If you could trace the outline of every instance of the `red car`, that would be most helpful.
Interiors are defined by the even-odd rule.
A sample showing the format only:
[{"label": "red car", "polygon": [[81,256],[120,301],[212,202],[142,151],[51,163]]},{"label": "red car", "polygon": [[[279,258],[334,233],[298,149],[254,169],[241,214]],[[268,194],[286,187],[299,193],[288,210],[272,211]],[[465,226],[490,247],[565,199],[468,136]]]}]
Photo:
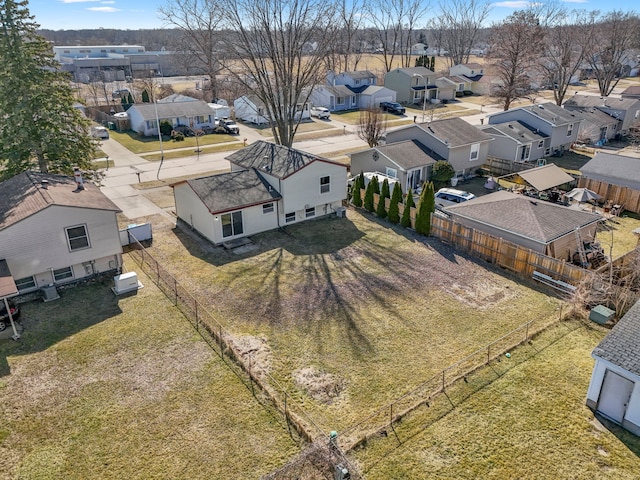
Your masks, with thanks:
[{"label": "red car", "polygon": [[[4,299],[0,303],[0,331],[4,330],[11,325],[8,314],[6,309]],[[13,319],[15,321],[20,317],[20,311],[18,307],[10,301],[8,301],[9,308]]]}]

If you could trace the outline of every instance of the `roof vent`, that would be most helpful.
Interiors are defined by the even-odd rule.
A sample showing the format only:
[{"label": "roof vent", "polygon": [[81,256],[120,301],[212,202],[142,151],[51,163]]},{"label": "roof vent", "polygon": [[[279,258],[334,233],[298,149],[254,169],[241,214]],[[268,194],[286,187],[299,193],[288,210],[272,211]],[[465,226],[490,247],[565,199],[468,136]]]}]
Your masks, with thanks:
[{"label": "roof vent", "polygon": [[49,184],[48,180],[44,179],[42,179],[41,182],[41,188],[46,189],[47,189]]}]

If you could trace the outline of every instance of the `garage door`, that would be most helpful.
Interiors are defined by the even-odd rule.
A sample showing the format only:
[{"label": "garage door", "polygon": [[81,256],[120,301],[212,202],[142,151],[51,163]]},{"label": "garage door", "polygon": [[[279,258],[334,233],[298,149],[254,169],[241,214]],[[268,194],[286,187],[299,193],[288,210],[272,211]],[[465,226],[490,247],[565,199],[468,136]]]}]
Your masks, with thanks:
[{"label": "garage door", "polygon": [[626,378],[607,369],[601,389],[597,407],[597,411],[618,423],[622,423],[630,397],[634,387],[634,383]]},{"label": "garage door", "polygon": [[383,102],[392,102],[394,101],[392,96],[386,96],[384,97],[380,97],[376,100],[378,104],[378,105]]}]

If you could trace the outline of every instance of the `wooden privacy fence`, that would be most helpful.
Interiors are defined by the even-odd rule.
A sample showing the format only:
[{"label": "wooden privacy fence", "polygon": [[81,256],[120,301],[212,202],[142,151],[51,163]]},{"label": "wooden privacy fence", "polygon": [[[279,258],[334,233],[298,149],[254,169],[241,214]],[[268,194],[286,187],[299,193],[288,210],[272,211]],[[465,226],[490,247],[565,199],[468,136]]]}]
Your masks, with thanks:
[{"label": "wooden privacy fence", "polygon": [[499,265],[525,277],[531,278],[535,272],[541,273],[550,277],[555,280],[576,286],[590,272],[566,262],[534,251],[503,239],[472,228],[443,217],[432,215],[431,226],[431,235],[451,244],[491,263]]},{"label": "wooden privacy fence", "polygon": [[626,187],[615,185],[609,183],[583,177],[580,178],[577,186],[589,189],[597,193],[604,199],[610,201],[614,204],[622,205],[624,209],[636,213],[640,213],[640,190],[636,190]]}]

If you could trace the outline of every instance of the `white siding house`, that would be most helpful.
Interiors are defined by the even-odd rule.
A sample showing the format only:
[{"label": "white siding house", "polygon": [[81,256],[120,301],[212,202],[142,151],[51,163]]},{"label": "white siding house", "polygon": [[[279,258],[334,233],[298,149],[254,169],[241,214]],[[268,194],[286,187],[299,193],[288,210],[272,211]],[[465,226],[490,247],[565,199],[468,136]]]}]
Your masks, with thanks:
[{"label": "white siding house", "polygon": [[121,247],[116,216],[120,210],[93,184],[85,182],[83,190],[78,190],[74,178],[31,172],[24,172],[0,184],[0,258],[6,261],[21,294],[46,286],[68,283],[100,273],[119,270],[121,266]]},{"label": "white siding house", "polygon": [[640,348],[640,301],[634,304],[593,351],[592,356],[595,361],[586,401],[587,406],[596,412],[619,424],[624,428],[636,435],[640,435]]},{"label": "white siding house", "polygon": [[258,141],[228,156],[232,169],[230,173],[184,181],[173,185],[177,216],[215,244],[221,243],[336,212],[346,197],[347,169],[345,165],[296,150],[262,141]]},{"label": "white siding house", "polygon": [[206,127],[214,127],[214,117],[213,112],[206,102],[196,100],[194,101],[171,102],[152,104],[136,104],[127,110],[131,127],[132,130],[144,136],[153,136],[158,135],[158,120],[162,123],[163,119],[167,121],[173,126],[183,125],[196,130]]},{"label": "white siding house", "polygon": [[[235,118],[250,123],[260,125],[271,122],[271,116],[267,107],[255,94],[241,96],[234,101],[234,108]],[[303,120],[310,119],[310,106],[308,101],[301,102],[296,105],[296,110],[295,119],[299,117]]]}]

